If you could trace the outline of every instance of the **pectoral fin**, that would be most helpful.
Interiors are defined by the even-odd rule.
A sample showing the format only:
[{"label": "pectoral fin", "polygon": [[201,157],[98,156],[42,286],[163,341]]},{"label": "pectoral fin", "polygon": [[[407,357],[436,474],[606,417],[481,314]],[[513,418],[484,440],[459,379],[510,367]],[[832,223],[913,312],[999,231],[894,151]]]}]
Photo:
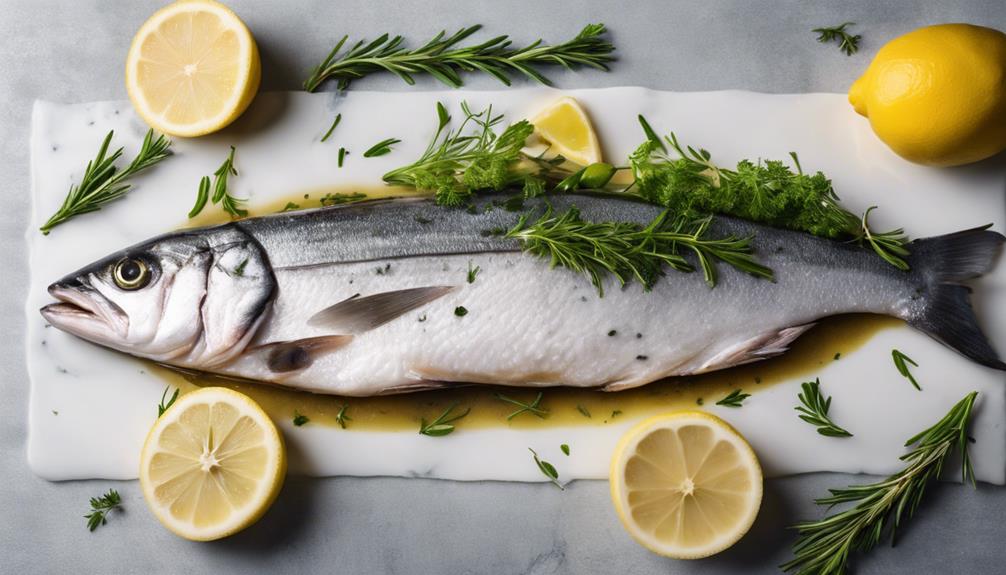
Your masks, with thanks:
[{"label": "pectoral fin", "polygon": [[319,356],[338,349],[349,343],[354,337],[350,335],[334,335],[263,344],[249,351],[260,353],[264,354],[264,360],[269,369],[275,373],[286,373],[301,370],[311,365]]},{"label": "pectoral fin", "polygon": [[357,294],[317,313],[307,321],[310,326],[324,328],[341,334],[359,334],[383,325],[406,313],[435,300],[456,289],[452,286],[433,286],[384,292],[362,297]]}]

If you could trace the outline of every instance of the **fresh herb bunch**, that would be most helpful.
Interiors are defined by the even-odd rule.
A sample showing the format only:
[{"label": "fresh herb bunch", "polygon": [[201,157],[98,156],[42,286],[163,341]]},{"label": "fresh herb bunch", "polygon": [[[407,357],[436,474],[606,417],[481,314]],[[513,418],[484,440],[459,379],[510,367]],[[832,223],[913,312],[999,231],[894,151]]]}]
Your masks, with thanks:
[{"label": "fresh herb bunch", "polygon": [[386,173],[383,178],[386,183],[405,186],[434,193],[437,204],[449,207],[465,206],[476,192],[485,190],[498,191],[512,187],[522,187],[527,197],[539,195],[545,191],[547,176],[556,182],[566,176],[558,166],[564,161],[561,157],[548,160],[530,157],[522,152],[526,140],[534,128],[526,119],[510,125],[497,134],[497,129],[503,119],[503,115],[494,115],[491,106],[477,113],[473,112],[465,101],[460,104],[465,118],[456,130],[447,130],[452,118],[443,104],[437,102],[438,126],[434,136],[424,153],[413,163]]},{"label": "fresh herb bunch", "polygon": [[115,131],[110,131],[106,136],[95,158],[89,162],[80,183],[71,187],[60,208],[40,227],[40,231],[46,235],[56,226],[75,216],[98,210],[106,204],[122,197],[131,190],[131,185],[127,180],[138,173],[158,163],[170,155],[169,147],[171,142],[163,134],[155,139],[153,130],[148,130],[137,155],[129,165],[120,171],[114,165],[124,152],[121,147],[109,155],[108,150]]},{"label": "fresh herb bunch", "polygon": [[556,45],[547,45],[540,39],[522,48],[513,48],[508,35],[498,36],[480,44],[463,47],[457,46],[481,29],[479,25],[462,29],[449,37],[444,30],[421,47],[411,50],[404,47],[404,37],[385,34],[368,44],[362,40],[340,55],[349,37],[344,36],[304,83],[304,89],[314,92],[326,80],[337,80],[339,90],[347,88],[352,81],[382,71],[393,73],[410,85],[414,84],[414,75],[426,73],[454,89],[464,85],[459,72],[486,72],[509,86],[511,74],[521,74],[546,85],[552,84],[535,66],[550,64],[570,69],[576,66],[585,66],[606,71],[613,57],[614,46],[605,38],[606,30],[604,24],[589,24],[572,40]]},{"label": "fresh herb bunch", "polygon": [[521,240],[526,251],[549,259],[552,267],[559,266],[587,274],[603,298],[602,282],[607,275],[614,275],[623,286],[634,278],[648,291],[662,274],[664,265],[681,272],[694,272],[694,267],[682,254],[689,251],[695,255],[707,283],[713,287],[716,282],[715,261],[721,261],[756,276],[772,279],[772,271],[758,262],[751,253],[750,238],[708,238],[709,217],[691,218],[680,216],[671,220],[666,210],[645,227],[633,222],[590,222],[583,220],[575,206],[557,217],[549,206],[536,221],[530,222],[531,213],[526,213],[503,236]]},{"label": "fresh herb bunch", "polygon": [[97,498],[93,497],[90,500],[91,512],[84,516],[87,520],[87,526],[89,531],[95,531],[98,527],[107,523],[107,515],[113,510],[120,507],[121,503],[121,498],[117,491],[113,489],[109,489],[107,493]]},{"label": "fresh herb bunch", "polygon": [[824,397],[820,390],[820,379],[814,381],[802,383],[802,392],[797,396],[802,405],[793,408],[800,413],[799,418],[804,421],[816,427],[819,434],[831,437],[852,437],[851,433],[834,423],[828,414],[832,399],[831,397]]},{"label": "fresh herb bunch", "polygon": [[[633,192],[647,201],[665,206],[677,213],[692,215],[724,214],[777,227],[810,233],[824,238],[865,242],[880,256],[900,269],[907,270],[907,239],[900,229],[880,234],[869,229],[867,219],[869,209],[861,219],[842,207],[830,181],[823,173],[805,174],[795,153],[791,155],[796,171],[780,161],[771,160],[756,162],[741,160],[734,169],[723,168],[713,162],[707,150],[682,145],[673,133],[663,139],[659,138],[643,117],[638,116],[647,138],[629,158],[635,178]],[[671,149],[678,157],[670,157]]]},{"label": "fresh herb bunch", "polygon": [[977,392],[972,392],[963,398],[935,425],[908,440],[906,446],[916,446],[900,458],[909,464],[899,472],[879,482],[830,490],[832,495],[816,500],[819,505],[832,506],[845,503],[855,503],[852,507],[819,520],[801,523],[794,527],[800,535],[793,548],[794,558],[781,566],[783,570],[805,575],[839,575],[845,573],[850,555],[853,551],[867,552],[886,537],[895,538],[897,529],[914,514],[924,495],[928,484],[939,477],[946,463],[956,451],[961,456],[963,481],[974,483],[974,475],[968,452],[968,429]]},{"label": "fresh herb bunch", "polygon": [[818,34],[818,42],[823,43],[827,43],[835,41],[839,42],[839,49],[843,51],[848,57],[857,52],[859,47],[859,42],[863,37],[860,35],[852,35],[847,32],[846,28],[856,24],[853,22],[846,22],[838,26],[815,28],[812,31]]}]

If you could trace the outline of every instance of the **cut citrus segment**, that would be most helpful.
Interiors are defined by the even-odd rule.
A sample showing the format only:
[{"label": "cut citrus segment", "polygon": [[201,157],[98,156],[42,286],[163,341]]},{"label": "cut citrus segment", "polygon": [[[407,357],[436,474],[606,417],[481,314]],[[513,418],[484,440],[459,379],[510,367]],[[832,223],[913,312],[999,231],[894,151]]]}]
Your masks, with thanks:
[{"label": "cut citrus segment", "polygon": [[762,499],[762,472],[757,458],[748,444],[733,428],[717,417],[701,412],[684,412],[647,419],[628,431],[620,441],[613,456],[610,473],[610,486],[615,509],[624,526],[635,540],[650,550],[661,555],[682,559],[697,559],[715,554],[731,546],[747,532],[756,517]]},{"label": "cut citrus segment", "polygon": [[149,433],[141,454],[140,483],[147,504],[162,524],[178,535],[191,540],[204,541],[222,538],[248,527],[262,516],[278,495],[285,476],[286,466],[285,448],[278,430],[264,411],[247,396],[225,388],[204,388],[183,396],[159,418]]},{"label": "cut citrus segment", "polygon": [[153,128],[170,135],[192,137],[217,131],[234,121],[248,106],[257,92],[261,74],[258,50],[250,31],[232,10],[212,0],[183,0],[164,7],[149,18],[134,37],[126,62],[126,86],[131,100],[139,115]]},{"label": "cut citrus segment", "polygon": [[534,127],[534,134],[550,145],[549,152],[561,155],[566,159],[582,166],[586,166],[601,161],[601,152],[597,137],[586,113],[575,99],[567,96],[559,99],[547,107],[530,120]]}]

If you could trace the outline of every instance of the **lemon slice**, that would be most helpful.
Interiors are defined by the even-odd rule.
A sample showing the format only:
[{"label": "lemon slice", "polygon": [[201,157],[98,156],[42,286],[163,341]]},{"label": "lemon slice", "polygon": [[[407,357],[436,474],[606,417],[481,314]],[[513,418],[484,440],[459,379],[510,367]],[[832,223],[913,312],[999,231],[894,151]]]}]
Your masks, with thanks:
[{"label": "lemon slice", "polygon": [[141,455],[140,483],[147,504],[161,523],[176,534],[189,540],[206,541],[222,538],[248,527],[262,516],[278,495],[284,479],[286,468],[285,448],[280,434],[266,413],[247,396],[225,388],[203,388],[179,398],[157,421],[147,436]]},{"label": "lemon slice", "polygon": [[601,152],[597,137],[586,113],[575,99],[567,96],[559,99],[547,107],[530,120],[534,127],[534,135],[551,145],[548,152],[562,155],[566,159],[582,166],[586,166],[601,161]]},{"label": "lemon slice", "polygon": [[217,131],[234,121],[248,106],[258,90],[261,72],[257,46],[248,29],[235,13],[225,6],[211,0],[184,0],[169,5],[154,13],[142,26],[133,39],[126,62],[126,87],[135,109],[150,126],[166,134],[185,137],[193,137]]},{"label": "lemon slice", "polygon": [[611,492],[617,514],[632,537],[643,546],[658,554],[679,559],[696,559],[711,556],[731,546],[747,532],[756,517],[762,499],[762,473],[758,460],[748,443],[729,425],[717,417],[701,412],[683,412],[650,418],[631,429],[620,441],[613,457],[610,474]]}]

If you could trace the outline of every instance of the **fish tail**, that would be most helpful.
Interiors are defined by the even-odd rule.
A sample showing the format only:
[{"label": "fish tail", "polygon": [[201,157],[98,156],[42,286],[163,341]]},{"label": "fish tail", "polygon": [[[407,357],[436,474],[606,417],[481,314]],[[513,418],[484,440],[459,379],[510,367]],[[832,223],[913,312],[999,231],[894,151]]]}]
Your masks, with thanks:
[{"label": "fish tail", "polygon": [[919,281],[914,282],[918,288],[912,299],[922,305],[910,305],[908,323],[978,363],[995,369],[1006,370],[1006,366],[981,330],[970,300],[971,289],[961,282],[982,276],[991,269],[1003,243],[1006,239],[1002,234],[988,230],[989,225],[945,235],[916,240],[908,246],[911,252],[908,261],[913,273]]}]

